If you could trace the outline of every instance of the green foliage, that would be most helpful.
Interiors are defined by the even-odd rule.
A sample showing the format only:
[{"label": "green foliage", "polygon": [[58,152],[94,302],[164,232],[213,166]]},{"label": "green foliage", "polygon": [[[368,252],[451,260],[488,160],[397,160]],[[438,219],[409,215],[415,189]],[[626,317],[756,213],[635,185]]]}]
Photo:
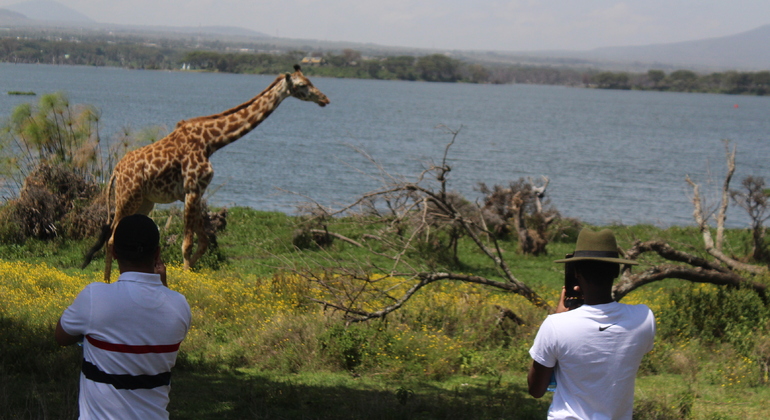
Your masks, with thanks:
[{"label": "green foliage", "polygon": [[658,322],[658,333],[661,338],[672,340],[679,340],[689,338],[696,338],[708,343],[729,343],[744,355],[750,355],[753,348],[753,337],[764,329],[770,319],[770,310],[753,290],[745,289],[730,289],[723,287],[700,285],[692,285],[670,294],[670,304],[663,307],[656,315]]},{"label": "green foliage", "polygon": [[7,195],[12,197],[0,211],[0,239],[12,243],[23,243],[27,238],[50,239],[61,236],[71,239],[79,239],[95,235],[106,220],[107,212],[101,188],[117,160],[143,140],[153,140],[159,137],[157,129],[151,128],[135,133],[126,130],[108,150],[104,150],[98,127],[100,118],[99,111],[92,106],[71,104],[63,92],[42,95],[37,104],[25,103],[18,105],[0,126],[0,176],[9,190]]},{"label": "green foliage", "polygon": [[11,117],[0,126],[0,175],[13,179],[18,186],[42,163],[70,168],[87,180],[101,180],[105,175],[100,157],[100,139],[97,129],[100,116],[98,111],[90,106],[73,106],[63,92],[42,95],[37,105],[26,103],[18,105],[12,112]]},{"label": "green foliage", "polygon": [[[161,244],[162,256],[165,262],[169,263],[182,264],[184,260],[183,257],[181,247],[184,236],[184,220],[182,210],[178,207],[174,206],[165,211],[152,212],[150,216],[154,218],[156,222],[161,228]],[[204,227],[208,233],[210,243],[208,249],[196,264],[196,269],[222,269],[227,263],[227,258],[219,246],[217,238],[217,233],[208,223]],[[203,206],[203,212],[209,212],[208,205],[204,201]],[[194,245],[197,246],[197,240]]]},{"label": "green foliage", "polygon": [[12,200],[0,209],[0,238],[10,243],[22,243],[29,238],[50,239],[60,236],[70,239],[81,239],[95,233],[100,228],[100,220],[104,220],[106,213],[102,205],[95,211],[91,201],[99,194],[99,188],[94,182],[89,182],[80,174],[74,173],[70,168],[63,164],[52,166],[42,162],[24,181],[24,185],[16,199]]},{"label": "green foliage", "polygon": [[117,39],[111,36],[108,41],[98,36],[93,37],[86,34],[79,34],[78,39],[73,41],[70,37],[57,40],[55,35],[41,39],[31,36],[4,38],[0,38],[0,60],[8,62],[106,66],[115,66],[131,68],[154,69],[167,69],[175,67],[177,54],[173,49],[149,45],[146,40],[129,38]]},{"label": "green foliage", "polygon": [[366,327],[357,325],[348,327],[340,324],[336,324],[329,327],[319,338],[319,343],[322,349],[334,362],[339,367],[349,371],[353,371],[364,363],[364,358],[368,356],[371,336],[367,334]]},{"label": "green foliage", "polygon": [[384,59],[382,63],[383,69],[388,73],[383,78],[389,79],[408,80],[417,80],[418,76],[414,67],[415,58],[411,56],[391,56]]},{"label": "green foliage", "polygon": [[53,326],[31,325],[25,321],[7,317],[0,308],[0,340],[4,343],[0,347],[0,402],[3,407],[0,419],[45,418],[55,412],[57,418],[76,418],[77,408],[77,388],[78,378],[70,373],[79,368],[81,357],[80,352],[76,348],[60,349],[53,339]]},{"label": "green foliage", "polygon": [[433,54],[426,56],[420,57],[416,60],[415,67],[416,72],[422,80],[436,82],[457,82],[460,78],[459,69],[461,65],[460,61],[441,54]]},{"label": "green foliage", "polygon": [[[153,43],[128,35],[110,36],[109,41],[98,35],[78,34],[77,41],[68,39],[56,40],[54,35],[42,39],[26,35],[0,38],[0,61],[22,63],[39,63],[105,66],[144,69],[178,69],[184,65],[196,70],[239,73],[276,75],[287,71],[307,56],[322,58],[322,64],[305,65],[303,70],[307,75],[330,77],[477,83],[517,83],[580,86],[595,86],[608,89],[646,89],[670,91],[763,95],[770,93],[770,71],[748,72],[729,71],[700,75],[688,70],[677,70],[668,75],[664,71],[655,69],[637,74],[547,66],[493,64],[464,62],[441,54],[422,56],[382,56],[365,58],[360,52],[348,48],[341,51],[291,51],[271,43],[207,40],[198,38],[156,39]],[[8,92],[13,94],[29,92]]]},{"label": "green foliage", "polygon": [[596,74],[593,78],[598,88],[607,89],[630,89],[629,76],[627,73],[615,73],[607,71]]},{"label": "green foliage", "polygon": [[665,76],[666,76],[664,71],[660,70],[650,69],[652,70],[648,70],[647,75],[648,79],[653,83],[654,87],[657,87],[660,82],[664,80]]},{"label": "green foliage", "polygon": [[[205,289],[191,299],[210,299],[196,304],[193,329],[185,342],[175,371],[170,410],[176,418],[300,418],[311,410],[315,418],[375,418],[531,419],[544,418],[550,399],[535,400],[526,394],[526,372],[531,362],[527,350],[545,314],[520,299],[506,300],[506,305],[525,320],[525,326],[497,320],[496,300],[505,295],[478,287],[448,283],[430,285],[406,306],[386,320],[346,326],[337,312],[322,309],[299,298],[270,317],[263,330],[251,315],[239,312],[248,301],[258,309],[294,293],[300,297],[308,293],[306,283],[291,285],[277,274],[286,260],[301,257],[291,244],[292,233],[302,222],[299,218],[235,207],[228,214],[231,227],[219,234],[219,251],[228,262],[215,271],[203,268],[199,282],[227,279],[213,291],[240,285],[222,299],[213,299]],[[762,385],[764,366],[759,361],[770,360],[770,334],[765,327],[756,330],[724,327],[728,334],[713,342],[701,338],[700,329],[721,330],[716,327],[722,318],[746,327],[762,320],[752,312],[765,311],[749,290],[724,290],[721,298],[715,286],[684,286],[674,281],[662,285],[659,292],[642,293],[637,299],[652,306],[660,323],[655,350],[645,358],[638,383],[634,417],[644,419],[737,419],[725,407],[741,407],[741,418],[762,419],[769,390]],[[58,349],[51,340],[53,323],[33,326],[21,319],[8,319],[0,327],[0,338],[5,344],[0,351],[0,399],[8,414],[1,418],[31,418],[26,413],[57,413],[57,418],[75,418],[79,354],[78,348]],[[74,271],[90,241],[30,240],[24,245],[0,244],[0,255],[6,259],[32,259]],[[553,256],[516,256],[516,270],[522,279],[537,284],[544,297],[554,300],[561,273],[553,268]],[[621,242],[655,237],[697,244],[698,232],[693,228],[658,229],[652,226],[612,227]],[[355,247],[336,244],[325,251],[333,258],[366,259]],[[332,231],[359,229],[350,218],[330,221]],[[163,233],[164,241],[176,234],[180,220],[174,215],[169,230]],[[684,331],[696,337],[679,336],[677,319],[684,323],[701,322]],[[163,229],[171,211],[161,210],[152,216]],[[178,242],[164,248],[164,253],[177,259]],[[477,272],[479,262],[465,257],[469,272]],[[561,254],[573,245],[555,243],[553,253]],[[465,237],[460,244],[461,256],[467,253]],[[100,264],[90,268],[99,277]],[[691,306],[707,306],[698,313]]]},{"label": "green foliage", "polygon": [[658,399],[646,399],[642,398],[635,401],[634,408],[632,416],[634,420],[687,420],[692,418],[691,414],[695,399],[695,395],[693,391],[688,389],[673,396],[662,400]]},{"label": "green foliage", "polygon": [[664,79],[669,87],[669,90],[681,92],[692,92],[698,90],[698,76],[695,72],[688,70],[677,70],[670,74]]},{"label": "green foliage", "polygon": [[181,62],[188,64],[194,69],[234,73],[268,74],[275,75],[283,73],[291,69],[293,65],[299,62],[297,54],[291,52],[282,54],[276,54],[260,53],[254,54],[232,53],[221,53],[213,51],[191,51],[183,55],[180,59]]},{"label": "green foliage", "polygon": [[652,69],[645,74],[636,74],[630,75],[626,73],[602,72],[593,76],[593,81],[599,88],[616,89],[631,89],[685,92],[699,92],[733,94],[765,95],[770,93],[770,71],[746,72],[729,71],[723,73],[719,72],[701,75],[689,70],[677,70],[667,75],[661,70]]}]

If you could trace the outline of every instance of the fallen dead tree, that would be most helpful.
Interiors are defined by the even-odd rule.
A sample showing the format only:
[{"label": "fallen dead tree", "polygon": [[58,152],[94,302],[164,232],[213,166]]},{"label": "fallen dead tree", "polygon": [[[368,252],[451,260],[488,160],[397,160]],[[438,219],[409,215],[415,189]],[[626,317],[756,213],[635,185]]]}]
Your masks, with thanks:
[{"label": "fallen dead tree", "polygon": [[[757,275],[767,274],[768,270],[767,266],[751,264],[738,260],[726,254],[723,250],[726,214],[731,196],[736,197],[735,193],[730,191],[730,183],[735,171],[735,147],[731,151],[726,142],[726,157],[727,171],[722,185],[720,202],[715,213],[706,211],[699,187],[688,175],[685,180],[692,188],[693,217],[702,236],[705,251],[713,260],[677,250],[666,243],[660,241],[636,242],[625,254],[628,259],[637,259],[646,253],[654,253],[671,263],[655,265],[633,275],[628,267],[623,270],[620,281],[613,288],[614,300],[619,300],[632,291],[642,286],[656,281],[673,278],[699,283],[709,283],[717,285],[733,287],[747,287],[757,292],[767,305],[767,285],[752,278]],[[712,235],[712,228],[709,222],[713,217],[715,222],[716,241]],[[754,218],[754,229],[761,229]]]},{"label": "fallen dead tree", "polygon": [[[483,214],[486,206],[470,203],[448,190],[447,181],[451,169],[447,163],[447,155],[460,130],[449,132],[452,136],[440,164],[430,164],[412,181],[391,175],[365,154],[378,169],[383,187],[365,194],[353,203],[338,210],[331,210],[313,201],[311,213],[318,220],[325,221],[342,214],[352,217],[365,232],[349,237],[339,232],[333,232],[325,225],[311,232],[327,235],[357,248],[365,249],[370,257],[364,260],[336,258],[324,250],[306,256],[299,264],[286,261],[287,268],[318,286],[323,293],[307,298],[330,309],[342,311],[347,322],[358,322],[385,317],[402,307],[416,294],[432,283],[444,281],[456,281],[490,287],[519,295],[536,307],[549,311],[554,309],[526,283],[517,277],[506,260],[496,228],[490,228]],[[618,250],[628,259],[640,260],[642,269],[635,273],[625,266],[613,290],[615,299],[619,300],[640,287],[666,278],[731,287],[748,287],[754,290],[766,301],[766,285],[752,277],[765,272],[767,268],[741,262],[720,251],[725,234],[724,223],[729,193],[723,193],[724,200],[716,217],[717,241],[713,241],[697,184],[687,178],[693,189],[694,217],[703,235],[705,255],[678,250],[663,241],[637,241],[627,250]],[[475,251],[484,256],[496,273],[494,277],[450,270],[456,260],[457,242],[460,236],[470,240]],[[504,211],[518,234],[521,247],[521,220],[515,216],[520,209],[513,193]],[[499,307],[498,323],[507,318],[519,324],[522,319],[509,308]],[[734,152],[728,155],[729,172],[722,188],[729,192],[729,180],[734,169]],[[539,203],[548,184],[548,177],[545,181],[535,203]]]}]

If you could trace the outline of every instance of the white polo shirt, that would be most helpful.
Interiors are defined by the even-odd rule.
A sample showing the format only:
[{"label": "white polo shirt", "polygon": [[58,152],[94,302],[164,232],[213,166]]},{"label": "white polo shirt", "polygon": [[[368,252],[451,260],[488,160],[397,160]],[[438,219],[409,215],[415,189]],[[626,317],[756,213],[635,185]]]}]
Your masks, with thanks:
[{"label": "white polo shirt", "polygon": [[80,419],[168,419],[167,407],[169,399],[171,369],[175,363],[179,345],[190,327],[191,311],[184,296],[163,286],[159,275],[134,272],[121,273],[117,283],[92,283],[85,287],[60,318],[63,331],[71,335],[85,335],[79,399]]},{"label": "white polo shirt", "polygon": [[548,415],[549,419],[632,420],[635,378],[643,355],[653,349],[656,326],[653,312],[645,305],[631,305],[612,302],[599,305],[584,305],[568,312],[549,315],[540,327],[530,352],[532,359],[546,367],[555,367],[556,389]]}]

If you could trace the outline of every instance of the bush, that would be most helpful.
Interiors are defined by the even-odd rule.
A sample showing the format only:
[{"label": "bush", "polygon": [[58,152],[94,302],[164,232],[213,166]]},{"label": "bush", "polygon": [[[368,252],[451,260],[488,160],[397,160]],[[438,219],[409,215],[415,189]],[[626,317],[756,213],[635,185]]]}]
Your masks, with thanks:
[{"label": "bush", "polygon": [[355,326],[347,327],[341,324],[334,324],[319,336],[319,343],[321,348],[332,360],[339,367],[349,371],[353,371],[362,364],[368,352],[369,337],[363,326]]},{"label": "bush", "polygon": [[6,207],[0,220],[4,226],[0,227],[0,232],[5,240],[16,243],[23,242],[28,238],[51,239],[60,236],[65,236],[71,239],[79,239],[96,234],[106,219],[106,212],[97,210],[100,204],[91,202],[99,195],[100,188],[96,183],[87,181],[79,174],[64,165],[53,166],[43,162],[27,177],[17,199],[11,201]]},{"label": "bush", "polygon": [[691,388],[674,395],[672,398],[637,398],[634,405],[632,418],[635,420],[686,420],[691,418],[692,409],[695,399],[695,393]]},{"label": "bush", "polygon": [[[204,229],[209,240],[209,247],[196,264],[196,270],[207,268],[219,269],[227,265],[227,259],[218,245],[217,233],[226,229],[228,209],[224,208],[217,211],[210,211],[206,200],[202,200],[202,211],[204,215]],[[181,246],[184,236],[184,211],[178,207],[174,206],[169,209],[167,218],[158,220],[158,218],[151,213],[161,230],[162,255],[166,262],[183,263],[183,258]],[[104,204],[101,209],[105,209]],[[197,246],[197,241],[193,246]]]},{"label": "bush", "polygon": [[730,343],[743,355],[748,356],[752,353],[755,334],[763,330],[770,319],[770,310],[753,290],[745,289],[733,289],[702,284],[695,284],[670,293],[670,305],[662,308],[657,315],[658,323],[658,333],[661,338],[673,340],[680,340],[684,338],[696,338],[708,343]]}]

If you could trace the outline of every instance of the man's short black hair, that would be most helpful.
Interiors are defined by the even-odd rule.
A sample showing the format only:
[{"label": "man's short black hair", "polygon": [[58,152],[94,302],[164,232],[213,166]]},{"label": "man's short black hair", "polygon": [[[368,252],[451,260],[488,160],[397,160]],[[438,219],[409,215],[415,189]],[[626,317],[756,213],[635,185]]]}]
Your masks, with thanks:
[{"label": "man's short black hair", "polygon": [[121,219],[116,228],[114,235],[114,247],[116,256],[119,260],[123,260],[131,262],[144,262],[153,257],[159,245],[159,241],[160,237],[158,228],[154,221],[145,215],[135,214]]}]

